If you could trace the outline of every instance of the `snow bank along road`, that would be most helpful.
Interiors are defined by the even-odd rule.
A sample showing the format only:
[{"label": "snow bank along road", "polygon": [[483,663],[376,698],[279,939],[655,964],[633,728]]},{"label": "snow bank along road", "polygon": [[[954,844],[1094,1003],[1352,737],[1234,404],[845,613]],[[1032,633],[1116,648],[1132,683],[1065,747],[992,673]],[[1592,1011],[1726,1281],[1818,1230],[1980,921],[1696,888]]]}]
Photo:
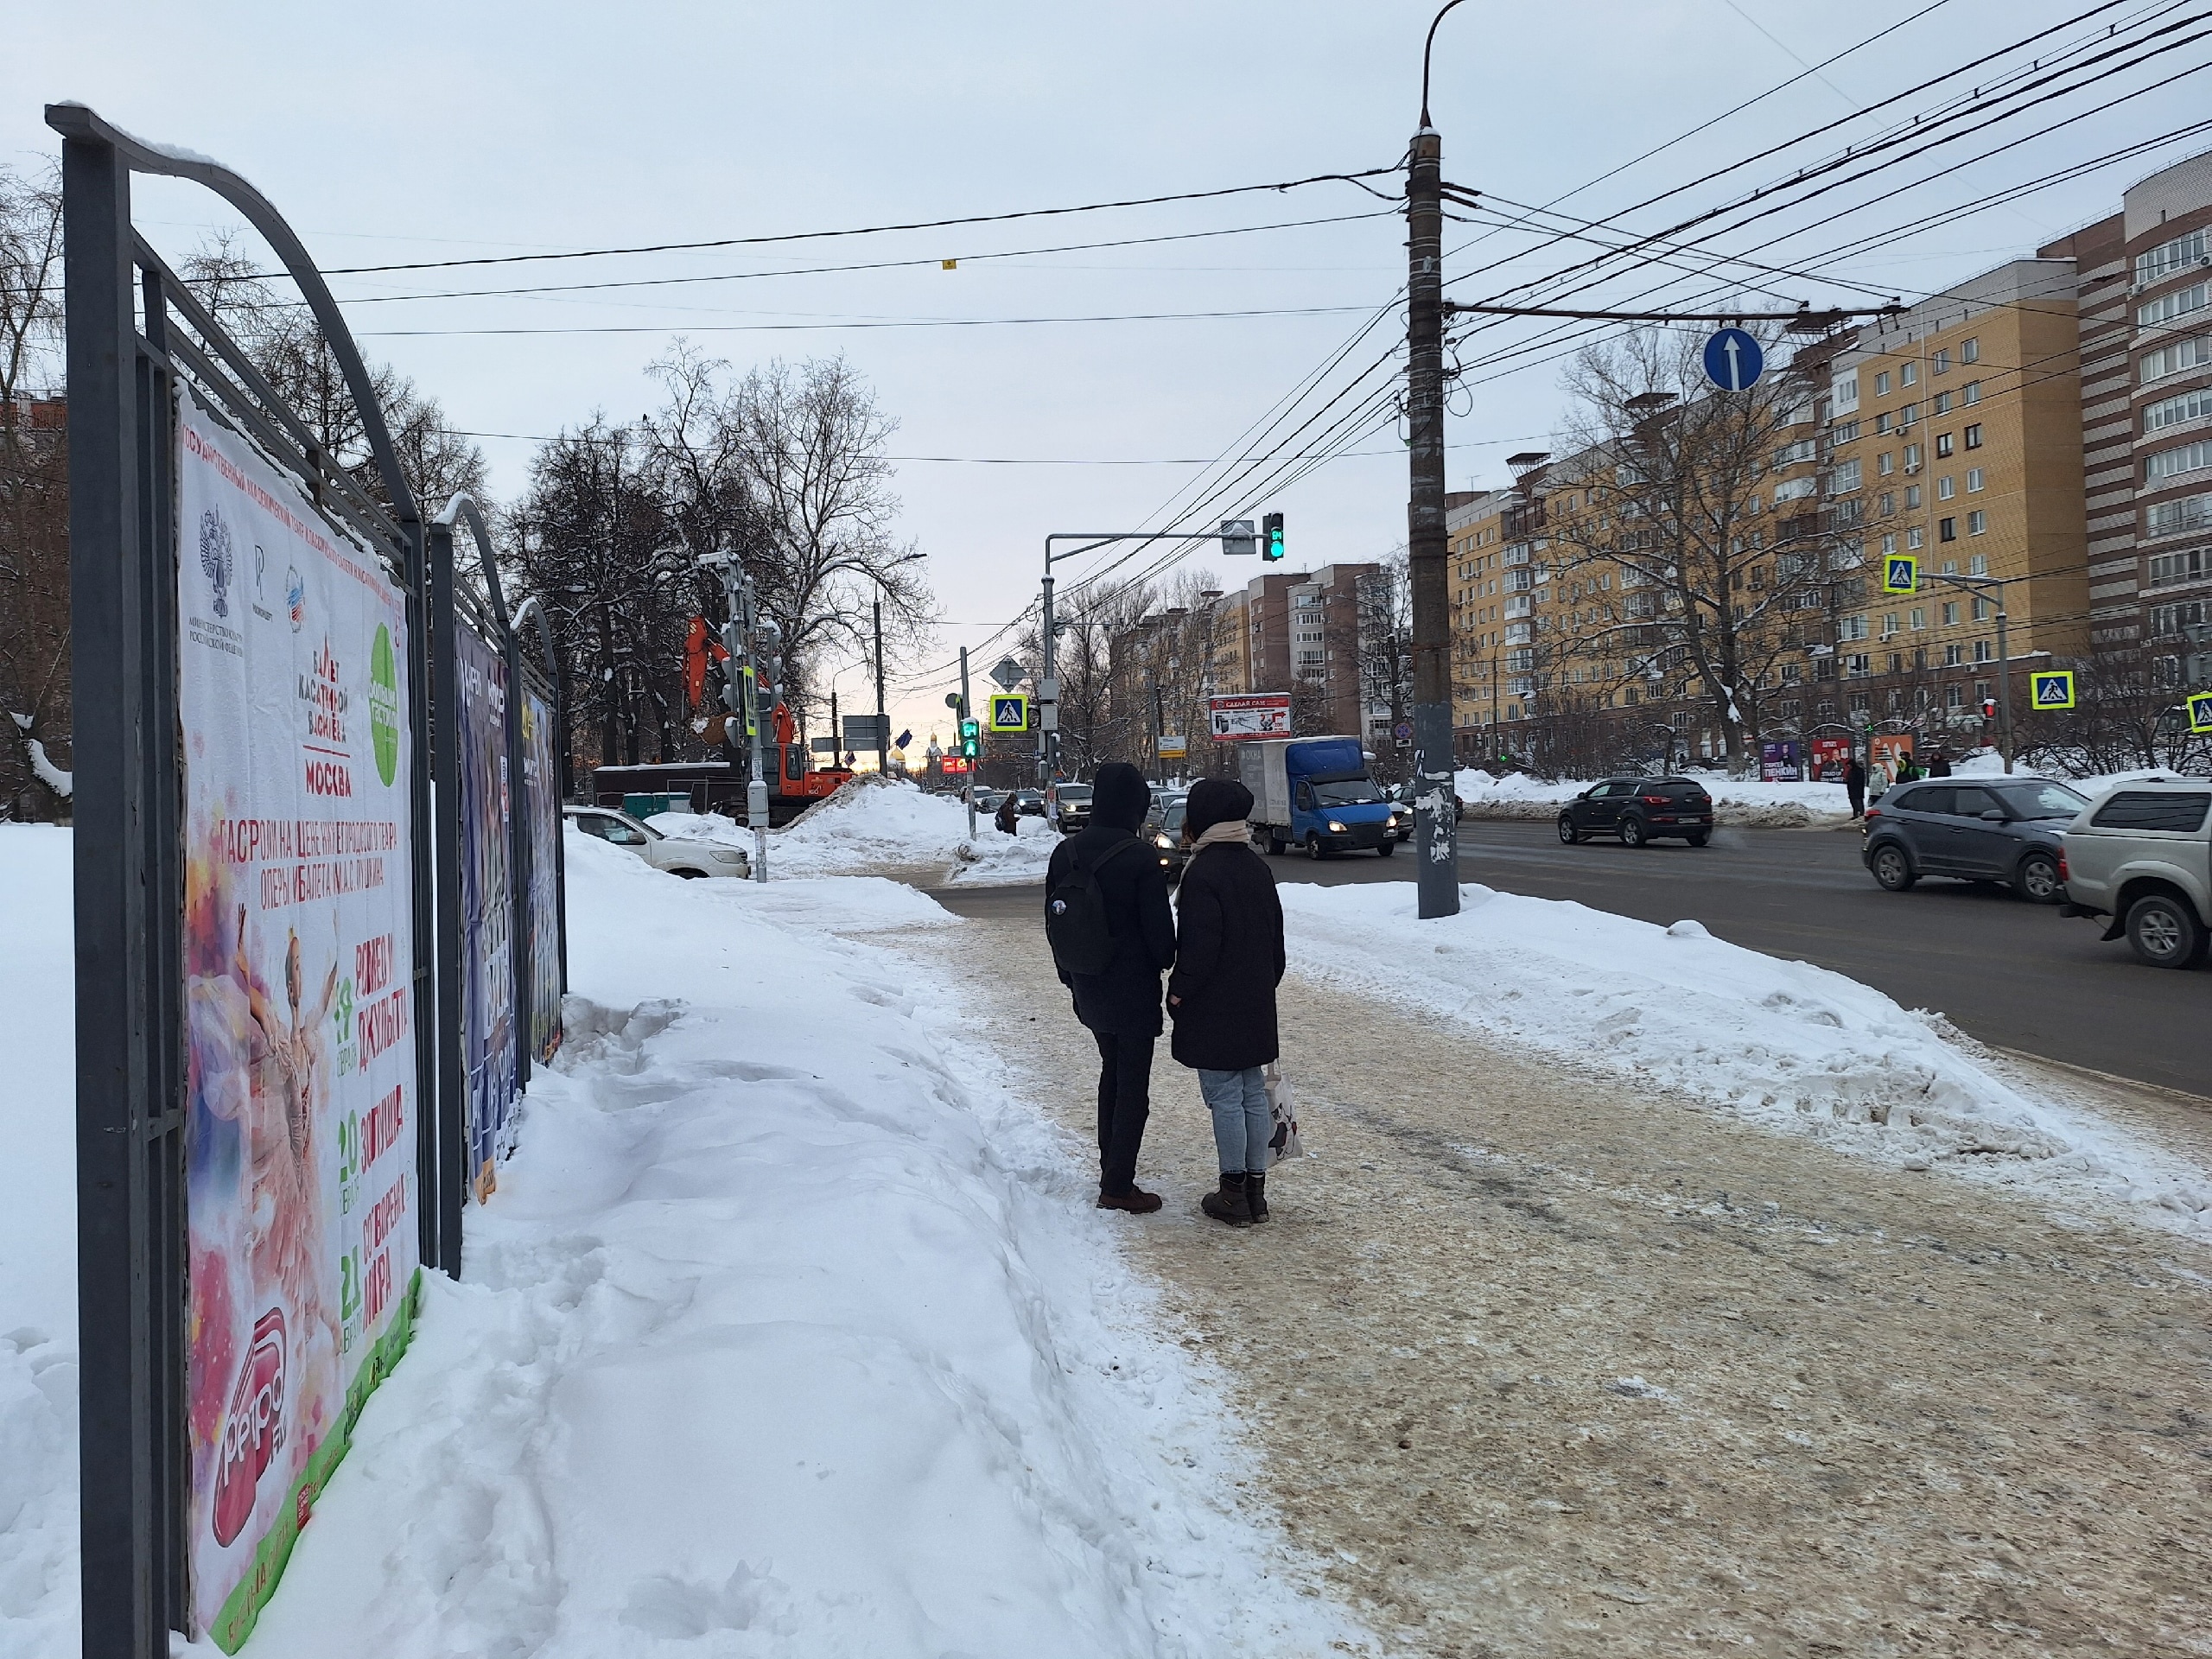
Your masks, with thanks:
[{"label": "snow bank along road", "polygon": [[[2094,1124],[2043,1104],[2042,1128],[1990,1133],[1980,1151],[1897,1160],[1910,1109],[1891,1102],[1877,1122],[1854,1092],[1886,1086],[1882,1077],[1832,1071],[1845,1108],[1793,1123],[1757,1099],[1685,1087],[1710,1058],[1635,1072],[1668,1051],[1667,986],[1647,986],[1651,941],[1636,952],[1605,925],[1560,941],[1561,958],[1615,955],[1650,1017],[1623,1022],[1623,1004],[1589,1005],[1589,1040],[1579,1059],[1569,991],[1540,970],[1517,1038],[1392,988],[1429,970],[1409,950],[1376,951],[1357,903],[1287,887],[1296,966],[1283,1000],[1288,1064],[1317,1155],[1271,1183],[1274,1221],[1232,1233],[1195,1213],[1212,1149],[1193,1082],[1162,1056],[1142,1179],[1170,1201],[1160,1216],[1124,1219],[1135,1258],[1167,1286],[1190,1342],[1217,1359],[1263,1445],[1266,1490],[1332,1579],[1391,1638],[1433,1656],[2212,1654],[2212,1252],[2181,1209],[2021,1179],[2037,1135],[2097,1136]],[[1054,986],[1031,917],[993,915],[952,939],[917,935],[918,964],[957,942],[969,1018],[1077,1136],[1089,1126],[1094,1052]],[[1827,1017],[1840,1049],[1871,1041],[1945,1074],[1944,1089],[1995,1099],[1832,976],[1787,968],[1808,1034]],[[1675,986],[1689,1013],[1754,969],[1691,931]],[[1783,1094],[1815,1090],[1833,1050],[1791,1077],[1770,1052],[1759,1058]],[[1479,950],[1445,958],[1432,979],[1479,984]],[[1745,1079],[1722,1066],[1702,1073],[1732,1095]],[[1042,985],[1037,1001],[1008,997],[1010,983]]]}]

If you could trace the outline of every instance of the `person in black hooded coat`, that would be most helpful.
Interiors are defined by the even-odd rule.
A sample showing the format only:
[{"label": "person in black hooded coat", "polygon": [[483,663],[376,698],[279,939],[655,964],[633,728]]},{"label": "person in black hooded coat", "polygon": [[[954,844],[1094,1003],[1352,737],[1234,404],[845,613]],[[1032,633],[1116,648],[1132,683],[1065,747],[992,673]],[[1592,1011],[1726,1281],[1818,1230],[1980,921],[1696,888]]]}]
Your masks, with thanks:
[{"label": "person in black hooded coat", "polygon": [[1150,788],[1135,767],[1119,762],[1101,766],[1094,779],[1090,824],[1057,846],[1047,864],[1046,904],[1078,860],[1091,871],[1113,943],[1108,967],[1097,975],[1059,973],[1071,992],[1076,1015],[1093,1034],[1102,1057],[1097,1101],[1102,1206],[1145,1214],[1160,1208],[1160,1198],[1135,1186],[1135,1165],[1148,1117],[1148,1090],[1154,1043],[1162,1028],[1161,976],[1175,961],[1174,925],[1164,872],[1136,834],[1150,805]]},{"label": "person in black hooded coat", "polygon": [[1254,799],[1245,785],[1231,779],[1207,779],[1194,785],[1185,808],[1185,833],[1194,842],[1179,887],[1176,967],[1166,988],[1174,1031],[1170,1051],[1176,1061],[1198,1071],[1202,1093],[1212,1116],[1220,1169],[1220,1188],[1200,1201],[1205,1214],[1232,1224],[1266,1220],[1265,1181],[1274,1126],[1262,1071],[1280,1053],[1276,990],[1286,968],[1283,918],[1273,874],[1251,846],[1248,818]]}]

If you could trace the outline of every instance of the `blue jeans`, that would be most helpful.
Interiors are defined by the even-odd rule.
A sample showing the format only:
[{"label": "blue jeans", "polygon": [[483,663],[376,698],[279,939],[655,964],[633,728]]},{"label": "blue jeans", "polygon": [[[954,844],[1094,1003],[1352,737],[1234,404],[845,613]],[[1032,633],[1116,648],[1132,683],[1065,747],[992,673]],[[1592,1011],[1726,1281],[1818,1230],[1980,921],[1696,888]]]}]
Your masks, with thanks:
[{"label": "blue jeans", "polygon": [[1224,1173],[1263,1173],[1268,1170],[1273,1126],[1262,1067],[1236,1071],[1197,1069],[1202,1095],[1211,1114],[1220,1170]]}]

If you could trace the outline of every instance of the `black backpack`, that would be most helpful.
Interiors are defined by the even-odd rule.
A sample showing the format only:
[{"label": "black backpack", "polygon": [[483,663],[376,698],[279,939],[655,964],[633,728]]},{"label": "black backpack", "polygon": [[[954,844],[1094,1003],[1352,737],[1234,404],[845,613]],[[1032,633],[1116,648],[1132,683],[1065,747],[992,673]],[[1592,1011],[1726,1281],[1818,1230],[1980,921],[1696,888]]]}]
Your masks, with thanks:
[{"label": "black backpack", "polygon": [[1071,858],[1070,868],[1058,883],[1047,890],[1046,932],[1057,969],[1065,975],[1094,976],[1103,972],[1110,962],[1114,944],[1103,897],[1093,878],[1112,859],[1141,843],[1135,836],[1116,844],[1099,857],[1096,866],[1087,865],[1079,855]]}]

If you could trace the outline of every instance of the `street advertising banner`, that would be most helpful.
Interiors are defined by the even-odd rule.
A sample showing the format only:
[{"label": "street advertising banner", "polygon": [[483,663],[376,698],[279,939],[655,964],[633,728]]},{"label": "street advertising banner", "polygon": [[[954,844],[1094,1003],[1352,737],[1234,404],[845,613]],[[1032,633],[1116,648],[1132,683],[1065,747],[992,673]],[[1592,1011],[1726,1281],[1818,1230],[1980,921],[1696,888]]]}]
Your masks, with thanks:
[{"label": "street advertising banner", "polygon": [[1912,760],[1915,749],[1914,734],[1907,734],[1874,735],[1870,739],[1871,758],[1868,769],[1871,791],[1878,793],[1897,782],[1902,771]]},{"label": "street advertising banner", "polygon": [[538,1064],[550,1061],[561,1046],[563,1030],[558,855],[562,806],[551,707],[525,683],[520,693],[523,760],[531,858],[529,908],[531,1027],[531,1052]]},{"label": "street advertising banner", "polygon": [[459,704],[460,838],[463,981],[461,1047],[468,1105],[469,1166],[480,1203],[494,1189],[496,1166],[512,1147],[517,1075],[513,964],[514,925],[511,879],[510,800],[505,734],[507,680],[505,659],[464,626],[454,629]]},{"label": "street advertising banner", "polygon": [[177,422],[179,690],[185,818],[184,970],[187,1007],[190,1624],[234,1653],[266,1603],[367,1398],[407,1346],[419,1290],[415,1148],[418,1111],[413,974],[406,613],[404,595],[373,557],[311,507],[287,474],[181,393]]},{"label": "street advertising banner", "polygon": [[1767,782],[1801,781],[1800,757],[1801,745],[1794,740],[1763,741],[1761,745],[1761,779]]},{"label": "street advertising banner", "polygon": [[1841,784],[1854,746],[1847,737],[1815,737],[1810,741],[1812,780]]},{"label": "street advertising banner", "polygon": [[1291,736],[1291,700],[1288,693],[1217,695],[1209,698],[1209,717],[1211,738],[1217,741],[1231,741]]}]

